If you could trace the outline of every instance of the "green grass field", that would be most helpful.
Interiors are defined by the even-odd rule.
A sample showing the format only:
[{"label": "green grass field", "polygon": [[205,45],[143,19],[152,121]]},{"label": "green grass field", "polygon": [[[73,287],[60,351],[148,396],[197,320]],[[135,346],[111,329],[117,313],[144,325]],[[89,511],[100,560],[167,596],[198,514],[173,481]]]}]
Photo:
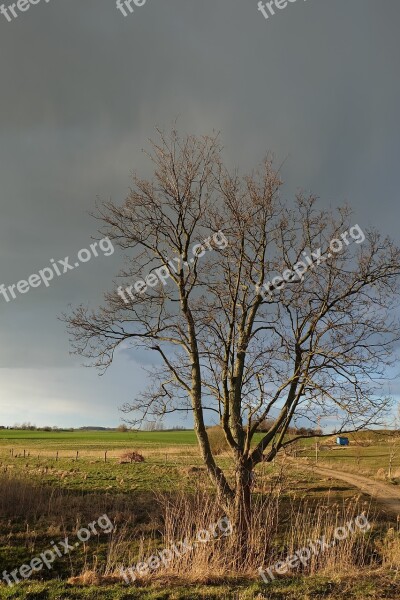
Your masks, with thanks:
[{"label": "green grass field", "polygon": [[357,573],[348,574],[340,578],[324,576],[287,578],[276,581],[272,590],[259,582],[250,583],[241,581],[216,585],[194,585],[190,587],[178,584],[172,587],[161,583],[155,586],[132,589],[120,585],[106,586],[69,586],[59,582],[44,584],[29,584],[23,583],[15,590],[0,590],[0,597],[6,600],[344,600],[370,600],[397,599],[399,587],[394,573],[384,574],[380,570],[360,577]]},{"label": "green grass field", "polygon": [[[109,458],[116,457],[125,450],[134,448],[145,453],[162,456],[164,450],[171,454],[178,453],[182,457],[183,449],[194,455],[197,451],[197,440],[194,431],[129,432],[105,431],[44,432],[40,431],[0,430],[0,455],[4,457],[13,450],[15,454],[24,453],[41,457],[55,457],[57,450],[60,457],[69,459],[76,458],[77,451],[83,456],[103,457],[106,450]],[[364,432],[349,436],[350,444],[347,448],[335,445],[335,437],[319,440],[319,459],[335,466],[354,466],[375,469],[387,467],[394,438],[384,432]],[[315,438],[301,440],[298,445],[298,457],[315,459]],[[394,465],[400,467],[400,451],[396,451]],[[261,434],[256,434],[254,444],[261,438]]]},{"label": "green grass field", "polygon": [[[212,491],[212,487],[199,457],[194,431],[137,432],[96,431],[53,432],[0,430],[0,561],[3,569],[11,570],[46,549],[53,540],[63,539],[65,533],[72,536],[78,527],[90,522],[96,516],[106,514],[123,528],[127,523],[131,529],[130,553],[137,556],[145,539],[157,542],[163,523],[159,502],[160,493],[172,498],[179,494],[193,495],[197,489]],[[96,598],[100,600],[157,600],[210,599],[223,598],[235,600],[283,600],[320,598],[338,600],[345,593],[349,599],[399,598],[394,571],[385,569],[379,576],[366,572],[361,581],[353,571],[337,577],[323,576],[285,578],[277,581],[268,590],[260,580],[232,580],[187,585],[184,581],[156,580],[148,587],[129,587],[119,584],[101,586],[69,584],[68,579],[111,559],[109,543],[100,536],[83,548],[55,564],[53,569],[11,588],[0,583],[0,599],[58,600]],[[377,527],[388,528],[388,515],[374,503],[343,482],[324,479],[283,456],[270,465],[259,465],[254,490],[257,496],[267,493],[279,482],[279,519],[284,527],[290,514],[300,506],[342,506],[355,500],[372,511]],[[387,437],[372,439],[362,436],[357,440],[353,440],[349,448],[336,448],[330,441],[321,443],[319,458],[326,465],[351,469],[357,460],[371,472],[387,464],[391,443]],[[145,456],[145,463],[119,464],[119,458],[125,451],[135,449]],[[314,440],[304,440],[298,448],[298,456],[313,461],[315,445]],[[221,455],[217,460],[233,479],[234,475],[228,456]],[[394,468],[400,463],[399,455],[394,461]],[[397,596],[390,595],[395,587]],[[279,546],[281,539],[278,535],[276,542]]]},{"label": "green grass field", "polygon": [[[400,438],[392,432],[382,431],[378,432],[363,432],[348,435],[350,446],[337,446],[334,437],[318,441],[318,462],[337,470],[357,472],[372,476],[378,475],[381,479],[388,471],[391,453],[393,454],[392,463],[392,476],[396,479],[400,477]],[[303,440],[299,446],[298,456],[316,462],[316,439]]]},{"label": "green grass field", "polygon": [[196,445],[196,437],[194,431],[178,431],[144,432],[92,431],[76,431],[72,432],[64,431],[59,432],[10,430],[0,430],[0,447],[4,446],[9,447],[14,446],[20,448],[25,446],[33,448],[68,450],[72,447],[77,449],[86,450],[96,449],[105,450],[135,445],[141,448],[146,447],[167,448],[172,446],[191,445]]}]

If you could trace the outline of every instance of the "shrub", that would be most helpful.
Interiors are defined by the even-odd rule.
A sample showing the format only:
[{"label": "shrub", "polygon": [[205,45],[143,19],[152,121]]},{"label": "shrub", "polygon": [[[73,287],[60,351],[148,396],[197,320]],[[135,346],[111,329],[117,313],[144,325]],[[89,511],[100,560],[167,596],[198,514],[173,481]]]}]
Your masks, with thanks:
[{"label": "shrub", "polygon": [[135,451],[130,451],[121,455],[119,462],[121,464],[131,463],[136,462],[136,463],[143,462],[145,461],[144,456],[139,453]]},{"label": "shrub", "polygon": [[214,455],[216,456],[228,451],[229,450],[229,446],[227,441],[223,430],[221,426],[217,425],[207,429],[207,432],[212,450]]}]

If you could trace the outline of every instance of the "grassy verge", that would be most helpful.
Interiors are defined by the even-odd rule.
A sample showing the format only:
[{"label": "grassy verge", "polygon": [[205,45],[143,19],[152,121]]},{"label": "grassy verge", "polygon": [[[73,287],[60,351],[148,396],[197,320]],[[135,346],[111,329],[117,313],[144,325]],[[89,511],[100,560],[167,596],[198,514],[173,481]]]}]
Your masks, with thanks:
[{"label": "grassy verge", "polygon": [[212,586],[194,585],[188,587],[177,582],[173,585],[163,581],[151,587],[136,588],[119,585],[98,587],[94,586],[73,586],[55,581],[40,584],[24,583],[14,588],[0,587],[0,598],[7,600],[174,600],[310,600],[318,599],[333,600],[397,600],[400,596],[400,581],[395,572],[382,570],[376,571],[362,571],[339,577],[313,576],[314,577],[282,578],[269,587],[259,582],[238,582]]},{"label": "grassy verge", "polygon": [[[267,564],[302,547],[307,536],[314,539],[347,521],[344,517],[349,506],[354,503],[371,514],[374,526],[368,553],[359,546],[350,547],[347,562],[335,555],[328,576],[326,565],[320,563],[305,573],[277,580],[267,586],[261,581],[226,579],[228,573],[236,575],[236,569],[220,569],[216,550],[204,554],[202,563],[198,554],[183,560],[169,572],[159,573],[157,578],[127,587],[123,583],[98,585],[99,577],[82,586],[80,575],[91,571],[101,575],[113,574],[116,564],[130,565],[177,540],[184,538],[216,521],[204,503],[191,500],[194,492],[210,492],[210,481],[198,457],[195,443],[191,446],[192,432],[143,433],[140,440],[130,434],[89,432],[75,433],[20,432],[12,439],[16,432],[7,431],[0,434],[0,512],[3,518],[0,530],[0,564],[10,571],[50,547],[53,540],[75,539],[77,529],[106,513],[116,526],[116,535],[111,538],[101,533],[66,556],[56,560],[51,570],[11,588],[0,582],[0,598],[10,599],[67,600],[92,598],[120,600],[149,599],[193,600],[198,598],[248,600],[283,600],[321,598],[331,600],[400,598],[400,591],[396,577],[396,565],[400,565],[400,537],[395,517],[380,510],[378,505],[343,482],[321,476],[282,456],[272,464],[258,465],[253,490],[258,499],[271,498],[270,520],[263,519],[256,531],[265,531],[268,545],[260,538],[254,546],[255,557],[251,569],[242,572],[244,577],[252,577],[260,564]],[[127,448],[143,451],[147,462],[137,464],[119,464],[118,455]],[[171,506],[178,507],[170,521],[165,519],[166,512],[159,503],[161,494]],[[217,461],[233,477],[232,465],[224,454]],[[309,528],[318,513],[322,516],[314,531]],[[325,450],[333,455],[350,456],[339,450]],[[181,507],[188,500],[194,505],[181,513]],[[110,449],[106,463],[102,457],[105,449]],[[370,458],[371,447],[366,447],[364,456]],[[226,558],[221,554],[221,564],[233,554],[229,551]],[[73,585],[67,581],[70,577],[77,578]],[[55,460],[56,450],[61,456]]]}]

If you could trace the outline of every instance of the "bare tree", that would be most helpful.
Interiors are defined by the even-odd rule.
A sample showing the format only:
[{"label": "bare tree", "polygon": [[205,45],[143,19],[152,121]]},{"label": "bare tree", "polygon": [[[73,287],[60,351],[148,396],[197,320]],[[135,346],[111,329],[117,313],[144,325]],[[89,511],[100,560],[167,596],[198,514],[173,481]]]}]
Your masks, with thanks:
[{"label": "bare tree", "polygon": [[[117,347],[148,349],[160,357],[151,375],[151,386],[139,399],[127,402],[124,407],[134,425],[145,419],[158,419],[170,413],[191,411],[202,457],[224,507],[233,517],[238,537],[238,553],[244,552],[246,533],[251,517],[251,483],[254,467],[262,461],[272,461],[280,449],[301,438],[284,436],[292,420],[304,416],[317,423],[317,417],[338,416],[337,433],[353,431],[378,423],[389,402],[378,390],[390,362],[394,344],[399,338],[399,324],[393,313],[398,298],[399,250],[373,230],[363,232],[364,240],[339,237],[353,226],[349,209],[344,207],[335,212],[316,209],[316,197],[299,194],[290,205],[280,199],[281,178],[268,157],[258,170],[243,178],[223,165],[218,137],[181,137],[174,131],[153,143],[149,156],[154,165],[154,178],[149,180],[133,175],[134,186],[123,205],[107,202],[99,208],[102,235],[108,235],[127,255],[120,283],[135,284],[164,265],[164,284],[155,285],[150,276],[129,291],[129,305],[115,289],[105,295],[105,305],[94,312],[83,306],[66,316],[75,351],[103,370],[113,362]],[[234,460],[235,478],[231,478],[218,465],[209,442],[206,427],[208,413],[218,417]],[[268,294],[262,286],[267,279],[294,269],[298,276],[285,276],[286,282],[276,279]],[[264,420],[271,419],[269,429],[256,444],[253,435]],[[343,251],[332,252],[331,240],[342,240]],[[315,253],[305,272],[297,265]]]}]

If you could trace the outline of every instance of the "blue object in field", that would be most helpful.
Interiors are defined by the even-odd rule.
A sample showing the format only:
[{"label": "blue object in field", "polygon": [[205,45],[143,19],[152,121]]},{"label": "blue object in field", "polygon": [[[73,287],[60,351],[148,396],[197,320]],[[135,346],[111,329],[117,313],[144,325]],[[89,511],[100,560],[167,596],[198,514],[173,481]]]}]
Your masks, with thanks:
[{"label": "blue object in field", "polygon": [[337,445],[346,446],[350,445],[349,444],[349,439],[346,437],[337,437],[336,441]]}]

